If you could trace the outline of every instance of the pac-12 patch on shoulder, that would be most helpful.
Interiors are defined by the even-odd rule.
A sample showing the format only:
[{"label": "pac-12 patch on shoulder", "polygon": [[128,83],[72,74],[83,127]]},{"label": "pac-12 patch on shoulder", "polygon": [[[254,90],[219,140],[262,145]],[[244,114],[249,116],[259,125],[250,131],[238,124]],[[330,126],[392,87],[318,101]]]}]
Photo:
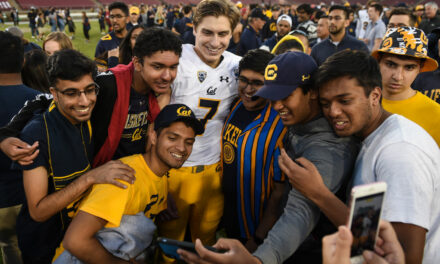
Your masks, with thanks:
[{"label": "pac-12 patch on shoulder", "polygon": [[205,71],[198,71],[197,74],[198,79],[201,84],[204,80],[205,80],[207,76],[207,72]]}]

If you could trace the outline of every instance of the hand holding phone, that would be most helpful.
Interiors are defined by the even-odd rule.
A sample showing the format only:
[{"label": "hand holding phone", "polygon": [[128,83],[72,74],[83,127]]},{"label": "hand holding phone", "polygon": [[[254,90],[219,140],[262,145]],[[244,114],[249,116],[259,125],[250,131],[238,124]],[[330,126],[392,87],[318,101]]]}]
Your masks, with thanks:
[{"label": "hand holding phone", "polygon": [[363,185],[354,187],[352,190],[351,206],[350,215],[348,226],[353,236],[353,241],[351,251],[351,263],[356,264],[363,263],[364,259],[362,255],[363,251],[366,250],[374,251],[374,248],[378,234],[379,220],[381,216],[383,203],[387,186],[385,182],[378,182],[376,183]]},{"label": "hand holding phone", "polygon": [[[184,241],[180,241],[172,239],[160,237],[157,240],[157,241],[161,249],[167,257],[169,257],[175,259],[180,259],[180,257],[176,250],[180,248],[193,253],[197,254],[197,251],[195,250],[195,246],[193,243]],[[216,249],[216,248],[208,246],[205,246],[205,248],[211,251],[218,253],[223,253],[224,251]]]}]

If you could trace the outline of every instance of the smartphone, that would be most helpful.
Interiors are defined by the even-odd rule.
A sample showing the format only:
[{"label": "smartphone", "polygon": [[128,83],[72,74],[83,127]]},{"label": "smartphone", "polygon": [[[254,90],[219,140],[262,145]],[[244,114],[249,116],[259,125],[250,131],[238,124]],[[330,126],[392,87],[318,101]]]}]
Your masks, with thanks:
[{"label": "smartphone", "polygon": [[364,260],[362,254],[364,250],[369,250],[374,251],[374,247],[378,234],[379,220],[381,217],[383,201],[384,201],[387,186],[385,182],[378,182],[370,184],[360,185],[353,188],[351,194],[350,217],[349,216],[348,226],[353,236],[353,242],[351,250],[351,263],[354,264],[363,263]]},{"label": "smartphone", "polygon": [[[176,250],[180,248],[194,253],[197,254],[194,244],[190,242],[174,240],[167,238],[159,237],[158,236],[157,241],[161,249],[164,253],[167,256],[174,259],[180,259],[180,257]],[[208,246],[204,247],[214,252],[220,253],[224,253],[224,251],[216,249],[216,248]]]}]

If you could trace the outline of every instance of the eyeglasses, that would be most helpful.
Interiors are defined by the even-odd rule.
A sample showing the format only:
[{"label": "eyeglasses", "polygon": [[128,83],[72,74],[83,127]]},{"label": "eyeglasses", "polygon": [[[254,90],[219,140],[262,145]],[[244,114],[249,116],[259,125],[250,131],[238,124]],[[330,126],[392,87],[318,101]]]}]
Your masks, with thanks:
[{"label": "eyeglasses", "polygon": [[240,76],[238,78],[239,83],[239,87],[243,89],[247,87],[247,85],[250,85],[252,88],[257,89],[263,86],[264,84],[264,82],[260,80],[248,80],[246,77]]},{"label": "eyeglasses", "polygon": [[111,15],[108,17],[112,20],[113,19],[123,19],[121,18],[126,17],[124,16],[119,14],[117,15]]},{"label": "eyeglasses", "polygon": [[75,99],[80,98],[82,93],[84,93],[85,96],[89,98],[98,94],[100,88],[98,84],[95,83],[89,86],[83,91],[77,90],[79,89],[69,88],[67,89],[62,91],[55,87],[54,87],[56,91],[67,97],[71,99]]}]

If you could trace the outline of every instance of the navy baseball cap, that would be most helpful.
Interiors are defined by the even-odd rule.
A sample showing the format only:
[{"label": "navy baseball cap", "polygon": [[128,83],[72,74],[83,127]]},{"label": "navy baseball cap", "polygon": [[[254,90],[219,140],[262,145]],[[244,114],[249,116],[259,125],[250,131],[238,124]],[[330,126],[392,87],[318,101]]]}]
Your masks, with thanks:
[{"label": "navy baseball cap", "polygon": [[264,79],[264,86],[256,92],[254,96],[257,96],[269,99],[274,101],[283,99],[287,97],[298,87],[312,83],[312,73],[317,70],[318,66],[312,57],[302,52],[288,52],[279,55],[270,61],[265,71]]},{"label": "navy baseball cap", "polygon": [[267,20],[267,16],[264,14],[262,9],[260,8],[254,8],[251,12],[249,16],[249,17],[254,18],[259,18],[266,21]]},{"label": "navy baseball cap", "polygon": [[197,136],[204,133],[204,127],[200,121],[195,116],[192,110],[187,106],[183,104],[171,104],[164,107],[156,118],[154,122],[154,128],[157,132],[158,128],[167,127],[173,123],[180,121],[185,120],[189,121]]}]

